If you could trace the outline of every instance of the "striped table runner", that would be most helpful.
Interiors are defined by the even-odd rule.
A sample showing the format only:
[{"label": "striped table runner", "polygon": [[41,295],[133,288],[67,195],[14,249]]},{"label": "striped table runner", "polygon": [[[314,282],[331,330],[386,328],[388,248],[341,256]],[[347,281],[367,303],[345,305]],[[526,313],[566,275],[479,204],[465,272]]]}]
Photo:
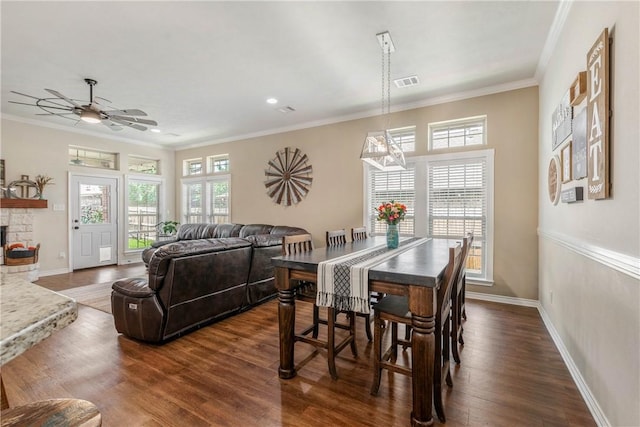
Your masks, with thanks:
[{"label": "striped table runner", "polygon": [[415,237],[401,241],[398,249],[388,249],[385,244],[377,246],[323,262],[318,263],[317,292],[316,306],[332,307],[340,311],[353,311],[366,314],[370,313],[370,307],[368,283],[368,273],[369,269],[427,241],[428,239]]}]

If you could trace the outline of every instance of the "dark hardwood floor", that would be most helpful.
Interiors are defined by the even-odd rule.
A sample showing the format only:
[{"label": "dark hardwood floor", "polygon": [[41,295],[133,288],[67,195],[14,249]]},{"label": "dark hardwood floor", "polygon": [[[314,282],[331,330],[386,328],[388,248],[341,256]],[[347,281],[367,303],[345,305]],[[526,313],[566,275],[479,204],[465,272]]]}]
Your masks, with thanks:
[{"label": "dark hardwood floor", "polygon": [[[411,407],[410,378],[384,371],[378,397],[370,396],[372,345],[367,343],[360,317],[358,340],[359,358],[354,360],[347,350],[337,357],[339,379],[335,382],[329,375],[324,352],[315,353],[309,345],[297,344],[295,358],[299,376],[291,380],[279,380],[277,372],[279,356],[276,299],[249,311],[205,327],[161,346],[136,342],[116,333],[111,315],[85,306],[79,306],[79,319],[2,367],[2,375],[11,406],[43,399],[70,397],[89,400],[100,408],[104,426],[408,426]],[[594,421],[575,386],[536,309],[472,300],[467,300],[468,321],[464,324],[466,344],[461,354],[462,364],[452,369],[454,387],[445,393],[446,426],[595,426]],[[134,271],[121,268],[93,270],[94,278],[86,271],[69,274],[71,281],[90,280],[84,284],[103,282]],[[59,289],[64,277],[42,278],[37,284]],[[312,316],[308,305],[299,302],[297,316]]]}]

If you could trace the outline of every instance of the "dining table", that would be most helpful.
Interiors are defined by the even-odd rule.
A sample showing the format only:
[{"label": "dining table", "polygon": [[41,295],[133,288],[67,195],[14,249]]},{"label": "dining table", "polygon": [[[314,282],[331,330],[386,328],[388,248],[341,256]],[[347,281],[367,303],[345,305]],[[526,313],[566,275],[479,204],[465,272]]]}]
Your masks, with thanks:
[{"label": "dining table", "polygon": [[[389,249],[391,256],[384,261],[369,268],[368,273],[369,291],[385,294],[404,295],[408,297],[412,329],[412,401],[411,424],[415,426],[428,426],[433,424],[432,412],[435,346],[435,315],[437,308],[437,293],[449,261],[449,248],[459,244],[460,240],[433,238],[425,238],[418,244],[407,250],[402,250],[402,241],[399,249]],[[339,246],[315,248],[311,251],[275,257],[271,259],[275,269],[275,285],[278,291],[279,348],[280,352],[279,377],[283,379],[289,379],[297,376],[294,364],[295,322],[295,289],[300,281],[316,282],[319,264],[329,260],[371,250],[374,247],[386,244],[385,236],[377,236],[366,239],[347,243]]]}]

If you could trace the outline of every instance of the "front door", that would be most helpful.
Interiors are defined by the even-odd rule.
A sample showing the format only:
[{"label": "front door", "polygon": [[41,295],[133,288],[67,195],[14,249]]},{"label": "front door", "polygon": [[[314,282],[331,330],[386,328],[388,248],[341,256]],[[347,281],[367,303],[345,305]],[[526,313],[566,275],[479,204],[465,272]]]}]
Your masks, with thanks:
[{"label": "front door", "polygon": [[71,222],[73,265],[73,269],[79,269],[113,264],[117,264],[117,178],[112,178],[72,175],[71,180]]}]

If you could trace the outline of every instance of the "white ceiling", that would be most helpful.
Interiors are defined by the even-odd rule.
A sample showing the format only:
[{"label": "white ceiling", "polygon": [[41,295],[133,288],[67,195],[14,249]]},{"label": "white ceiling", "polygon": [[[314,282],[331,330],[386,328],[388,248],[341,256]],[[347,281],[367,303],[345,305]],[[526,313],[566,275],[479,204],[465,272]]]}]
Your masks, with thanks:
[{"label": "white ceiling", "polygon": [[[212,143],[380,114],[381,93],[381,50],[375,34],[389,30],[397,51],[391,56],[391,79],[417,74],[421,84],[400,90],[391,84],[391,111],[426,105],[460,94],[532,84],[560,2],[552,1],[294,2],[189,2],[185,1],[37,2],[1,1],[1,110],[3,117],[47,124],[132,142],[149,143],[175,148]],[[73,99],[88,100],[90,91],[82,79],[92,78],[98,81],[93,94],[110,100],[113,108],[141,109],[159,123],[160,134],[127,128],[116,133],[102,125],[78,123],[55,116],[42,116],[40,108],[13,104],[7,101],[30,101],[9,91],[16,91],[42,98],[52,97],[44,88],[53,89]],[[291,105],[296,111],[285,115],[275,109]],[[271,96],[280,100],[275,108],[264,101]]]}]

